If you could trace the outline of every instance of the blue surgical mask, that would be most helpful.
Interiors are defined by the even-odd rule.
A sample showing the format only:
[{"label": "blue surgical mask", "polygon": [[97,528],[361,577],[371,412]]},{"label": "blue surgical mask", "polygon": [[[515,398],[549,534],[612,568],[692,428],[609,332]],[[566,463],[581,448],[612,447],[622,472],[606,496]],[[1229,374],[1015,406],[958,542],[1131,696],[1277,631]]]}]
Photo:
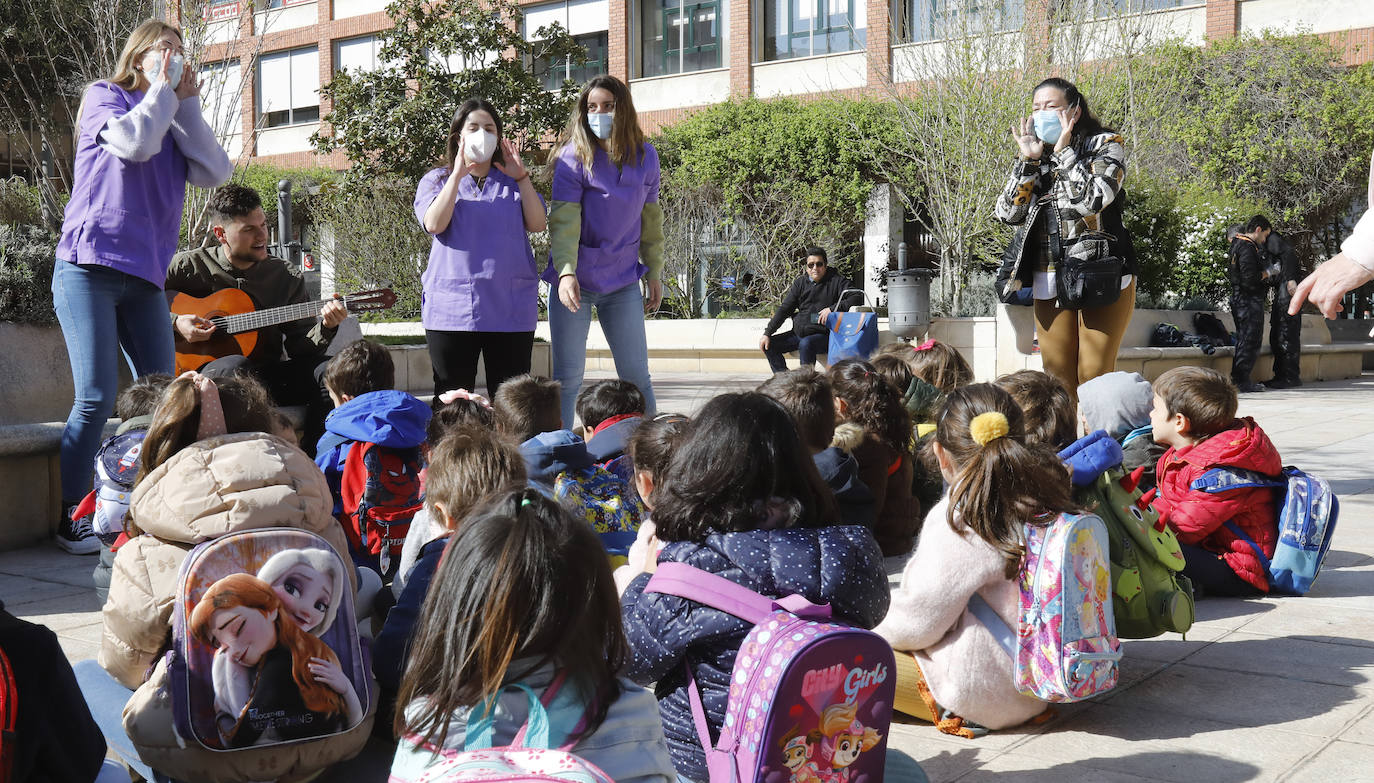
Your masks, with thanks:
[{"label": "blue surgical mask", "polygon": [[612,132],[614,117],[614,112],[607,112],[605,113],[589,113],[587,116],[588,123],[592,131],[598,138],[603,140],[609,138]]},{"label": "blue surgical mask", "polygon": [[1057,110],[1040,110],[1034,112],[1033,119],[1036,135],[1045,142],[1052,145],[1057,143],[1062,133],[1062,127]]},{"label": "blue surgical mask", "polygon": [[[155,82],[160,79],[162,64],[162,58],[165,53],[161,50],[150,50],[145,58],[144,65],[144,73],[150,82]],[[167,78],[169,83],[176,87],[180,82],[184,64],[184,57],[178,54],[172,56],[167,68]]]}]

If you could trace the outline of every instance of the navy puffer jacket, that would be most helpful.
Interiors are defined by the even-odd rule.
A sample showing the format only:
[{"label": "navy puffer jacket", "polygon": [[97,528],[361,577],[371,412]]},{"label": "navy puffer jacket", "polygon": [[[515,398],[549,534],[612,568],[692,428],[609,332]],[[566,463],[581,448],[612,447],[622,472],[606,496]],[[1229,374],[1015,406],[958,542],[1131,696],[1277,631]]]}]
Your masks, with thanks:
[{"label": "navy puffer jacket", "polygon": [[[870,629],[886,615],[890,594],[881,551],[867,527],[839,526],[815,529],[762,530],[710,535],[704,543],[676,542],[667,544],[659,554],[659,562],[680,562],[710,572],[762,594],[776,598],[798,593],[814,603],[830,603],[836,618]],[[683,661],[692,661],[694,675],[702,694],[713,737],[717,736],[726,710],[730,677],[737,653],[751,626],[739,618],[676,596],[643,592],[651,576],[643,573],[630,584],[621,599],[624,625],[633,652],[629,676],[641,684],[657,683],[660,713],[673,762],[682,775],[701,782],[707,779],[704,753],[696,733],[687,694]]]}]

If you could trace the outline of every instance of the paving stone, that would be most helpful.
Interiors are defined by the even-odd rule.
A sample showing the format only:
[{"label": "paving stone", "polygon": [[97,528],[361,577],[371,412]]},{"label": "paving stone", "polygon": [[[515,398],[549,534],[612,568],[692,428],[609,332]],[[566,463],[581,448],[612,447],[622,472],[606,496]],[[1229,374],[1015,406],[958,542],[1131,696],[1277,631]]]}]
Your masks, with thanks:
[{"label": "paving stone", "polygon": [[[1046,759],[1035,756],[1024,756],[1010,751],[981,764],[958,779],[960,783],[973,783],[986,780],[1013,780],[1017,783],[1060,783],[1077,780],[1090,780],[1094,783],[1142,783],[1160,779],[1111,769],[1111,765],[1127,762],[1139,769],[1150,770],[1156,765],[1171,767],[1189,763],[1188,754],[1172,753],[1146,753],[1127,759],[1101,759],[1091,758],[1064,762],[1048,766]],[[1234,780],[1244,780],[1249,778],[1238,777]]]},{"label": "paving stone", "polygon": [[1211,598],[1196,602],[1194,630],[1205,633],[1209,630],[1234,630],[1247,625],[1252,622],[1259,616],[1272,610],[1275,605],[1266,599]]},{"label": "paving stone", "polygon": [[1322,749],[1312,758],[1299,766],[1282,779],[1295,783],[1330,783],[1334,781],[1374,781],[1374,747],[1356,743],[1337,741]]},{"label": "paving stone", "polygon": [[1170,663],[1182,660],[1210,644],[1230,634],[1231,630],[1215,625],[1195,625],[1185,635],[1167,633],[1151,639],[1133,640],[1123,640],[1125,659],[1140,659]]},{"label": "paving stone", "polygon": [[5,574],[0,574],[0,599],[11,613],[19,611],[18,607],[26,603],[70,595],[90,590],[91,588],[43,579]]},{"label": "paving stone", "polygon": [[93,590],[87,590],[65,596],[22,604],[14,608],[12,613],[28,621],[44,625],[55,631],[84,626],[100,621],[100,604]]},{"label": "paving stone", "polygon": [[53,545],[45,544],[25,549],[0,552],[0,573],[26,577],[36,577],[44,580],[86,587],[91,587],[90,575],[98,560],[95,555],[78,556],[69,554]]},{"label": "paving stone", "polygon": [[[1353,687],[1193,666],[1191,662],[1172,666],[1132,688],[1110,696],[1095,715],[1122,706],[1235,725],[1276,729],[1329,738],[1361,712],[1366,695]],[[1235,665],[1239,666],[1246,650],[1260,647],[1243,643],[1244,648],[1235,655]],[[1214,646],[1220,651],[1227,643],[1223,642]]]},{"label": "paving stone", "polygon": [[1374,602],[1369,602],[1369,608],[1363,609],[1351,606],[1320,605],[1300,599],[1282,599],[1274,609],[1244,626],[1244,630],[1249,633],[1277,637],[1313,638],[1320,641],[1332,638],[1345,639],[1350,643],[1374,647]]},{"label": "paving stone", "polygon": [[1374,648],[1344,637],[1329,637],[1323,641],[1301,638],[1260,636],[1243,630],[1232,633],[1223,640],[1187,658],[1187,665],[1273,676],[1296,680],[1354,687],[1374,684]]},{"label": "paving stone", "polygon": [[[1141,709],[1125,704],[1112,703],[1100,705],[1058,729],[1032,739],[1013,751],[1016,756],[1042,759],[1045,767],[1069,764],[1060,780],[1097,780],[1093,775],[1076,772],[1076,760],[1092,759],[1094,769],[1183,783],[1271,779],[1323,745],[1325,739],[1266,728],[1240,728],[1232,724],[1190,716],[1171,709]],[[1185,691],[1173,694],[1177,703],[1192,697]]]},{"label": "paving stone", "polygon": [[1366,713],[1357,718],[1348,728],[1340,734],[1339,739],[1344,742],[1353,742],[1371,746],[1374,746],[1374,704],[1371,704]]}]

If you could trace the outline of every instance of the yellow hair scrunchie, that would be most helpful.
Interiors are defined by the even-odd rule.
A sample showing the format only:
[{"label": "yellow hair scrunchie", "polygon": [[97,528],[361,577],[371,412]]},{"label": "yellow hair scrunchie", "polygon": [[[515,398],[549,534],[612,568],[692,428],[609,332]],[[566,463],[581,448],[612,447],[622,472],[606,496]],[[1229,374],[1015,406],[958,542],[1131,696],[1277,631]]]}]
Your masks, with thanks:
[{"label": "yellow hair scrunchie", "polygon": [[993,411],[983,413],[974,417],[970,423],[970,433],[973,440],[981,446],[985,446],[993,440],[1008,435],[1010,429],[1008,420],[1005,415],[999,412]]}]

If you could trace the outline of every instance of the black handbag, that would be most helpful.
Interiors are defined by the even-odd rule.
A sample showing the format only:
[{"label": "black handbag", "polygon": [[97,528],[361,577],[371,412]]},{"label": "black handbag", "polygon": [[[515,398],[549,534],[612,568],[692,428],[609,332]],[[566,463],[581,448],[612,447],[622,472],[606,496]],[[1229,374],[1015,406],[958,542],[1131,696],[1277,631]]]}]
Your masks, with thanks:
[{"label": "black handbag", "polygon": [[1049,213],[1048,228],[1051,240],[1050,245],[1055,257],[1057,306],[1064,310],[1095,309],[1113,304],[1120,296],[1122,275],[1125,270],[1125,262],[1121,257],[1112,253],[1113,236],[1103,232],[1090,232],[1079,238],[1065,251],[1060,233],[1060,223],[1057,209],[1050,208]]}]

